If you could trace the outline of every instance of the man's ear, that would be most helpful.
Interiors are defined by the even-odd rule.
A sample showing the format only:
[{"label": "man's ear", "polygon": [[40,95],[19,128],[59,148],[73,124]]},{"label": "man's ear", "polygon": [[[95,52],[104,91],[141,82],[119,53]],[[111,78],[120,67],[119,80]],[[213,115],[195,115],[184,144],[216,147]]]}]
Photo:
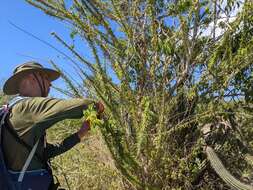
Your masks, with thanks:
[{"label": "man's ear", "polygon": [[35,79],[32,73],[31,73],[27,75],[25,79],[31,81],[35,81]]},{"label": "man's ear", "polygon": [[33,74],[29,74],[25,76],[20,83],[20,87],[25,88],[28,86],[33,85],[35,81],[32,75]]}]

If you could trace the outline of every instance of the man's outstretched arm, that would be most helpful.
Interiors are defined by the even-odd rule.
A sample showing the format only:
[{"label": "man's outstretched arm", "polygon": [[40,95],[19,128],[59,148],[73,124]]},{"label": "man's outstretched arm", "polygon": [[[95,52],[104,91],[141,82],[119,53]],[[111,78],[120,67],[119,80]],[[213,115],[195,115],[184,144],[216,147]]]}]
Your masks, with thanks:
[{"label": "man's outstretched arm", "polygon": [[64,139],[61,143],[53,144],[47,143],[46,146],[45,151],[47,159],[49,159],[59,155],[71,149],[72,148],[81,141],[81,140],[87,133],[90,129],[90,125],[88,121],[85,121],[82,125],[82,126],[78,132],[71,135]]}]

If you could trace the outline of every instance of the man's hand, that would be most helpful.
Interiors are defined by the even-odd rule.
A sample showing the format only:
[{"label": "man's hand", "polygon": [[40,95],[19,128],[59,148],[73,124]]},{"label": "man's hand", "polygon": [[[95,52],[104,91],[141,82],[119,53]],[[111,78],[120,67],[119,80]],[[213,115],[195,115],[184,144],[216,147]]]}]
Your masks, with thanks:
[{"label": "man's hand", "polygon": [[80,138],[80,140],[85,136],[90,129],[90,122],[88,121],[84,121],[81,128],[80,129],[77,133],[79,138]]},{"label": "man's hand", "polygon": [[98,114],[98,118],[100,119],[102,114],[104,111],[104,106],[102,102],[100,101],[96,103],[95,102],[95,107]]}]

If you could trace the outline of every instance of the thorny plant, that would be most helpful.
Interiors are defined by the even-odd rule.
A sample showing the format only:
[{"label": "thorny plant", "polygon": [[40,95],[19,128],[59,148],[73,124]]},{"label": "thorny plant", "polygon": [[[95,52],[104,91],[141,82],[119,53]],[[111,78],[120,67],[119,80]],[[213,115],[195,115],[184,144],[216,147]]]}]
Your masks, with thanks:
[{"label": "thorny plant", "polygon": [[[74,58],[67,57],[75,69],[81,80],[77,82],[64,75],[65,82],[73,96],[80,97],[88,90],[91,97],[102,99],[106,106],[106,112],[107,118],[100,130],[115,162],[115,165],[125,179],[127,189],[229,189],[229,186],[222,182],[208,165],[203,143],[202,127],[209,123],[216,124],[222,121],[229,122],[232,126],[230,132],[226,133],[222,141],[222,130],[213,131],[211,146],[220,145],[219,154],[228,170],[238,178],[245,179],[249,184],[253,177],[249,173],[253,167],[242,157],[246,149],[242,149],[240,141],[247,146],[247,150],[252,149],[252,121],[253,79],[252,74],[253,66],[252,62],[253,48],[253,3],[249,0],[242,1],[238,0],[145,0],[75,0],[71,1],[57,0],[25,0],[30,4],[40,9],[49,15],[59,19],[72,27],[71,38],[76,38],[89,45],[93,59],[91,60],[82,55],[73,44],[69,44],[56,33],[51,33],[59,42],[73,54]],[[61,66],[53,63],[55,67],[61,70]],[[244,117],[237,113],[245,113]]]}]

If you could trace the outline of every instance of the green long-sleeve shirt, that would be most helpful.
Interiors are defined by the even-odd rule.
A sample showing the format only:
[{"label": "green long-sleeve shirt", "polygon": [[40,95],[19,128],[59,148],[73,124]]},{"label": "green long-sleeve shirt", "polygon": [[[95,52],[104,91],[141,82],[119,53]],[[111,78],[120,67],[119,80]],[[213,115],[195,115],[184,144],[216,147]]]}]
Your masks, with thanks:
[{"label": "green long-sleeve shirt", "polygon": [[[14,105],[9,116],[9,120],[12,126],[17,133],[21,138],[24,141],[28,144],[33,147],[38,139],[45,135],[45,131],[49,128],[54,124],[65,119],[75,119],[83,117],[83,110],[86,109],[88,104],[93,103],[93,100],[87,99],[74,99],[66,100],[51,98],[36,97],[32,97],[22,100]],[[4,130],[3,140],[4,152],[8,167],[12,170],[17,171],[21,170],[26,160],[29,153],[28,149],[15,140],[13,136],[8,130]],[[36,154],[38,154],[40,158],[48,159],[58,155],[68,150],[80,141],[76,133],[66,138],[59,145],[47,144],[46,149],[44,143],[41,139],[37,148]],[[44,168],[45,164],[40,161],[37,156],[34,156],[28,169],[29,170]]]}]

